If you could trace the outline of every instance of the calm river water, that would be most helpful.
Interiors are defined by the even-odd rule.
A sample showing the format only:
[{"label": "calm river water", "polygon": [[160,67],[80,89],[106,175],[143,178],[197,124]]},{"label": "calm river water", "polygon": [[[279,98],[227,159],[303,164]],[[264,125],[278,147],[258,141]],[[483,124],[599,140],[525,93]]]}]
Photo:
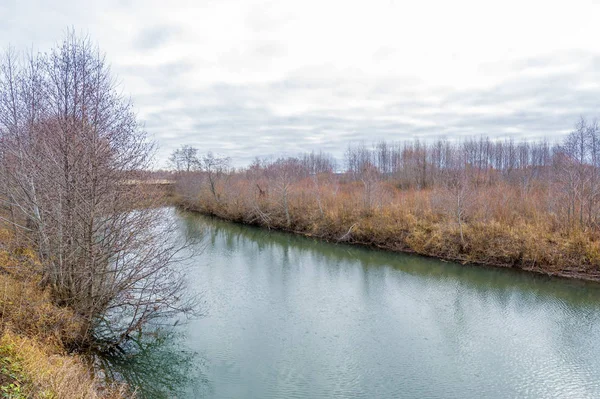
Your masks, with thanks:
[{"label": "calm river water", "polygon": [[600,398],[600,285],[547,278],[509,270],[460,265],[419,257],[324,243],[301,237],[233,224],[193,214],[173,211],[180,224],[180,235],[204,235],[198,246],[204,250],[188,261],[190,287],[202,295],[202,306],[205,316],[191,321],[182,328],[182,344],[176,348],[193,351],[197,370],[184,397],[234,398]]}]

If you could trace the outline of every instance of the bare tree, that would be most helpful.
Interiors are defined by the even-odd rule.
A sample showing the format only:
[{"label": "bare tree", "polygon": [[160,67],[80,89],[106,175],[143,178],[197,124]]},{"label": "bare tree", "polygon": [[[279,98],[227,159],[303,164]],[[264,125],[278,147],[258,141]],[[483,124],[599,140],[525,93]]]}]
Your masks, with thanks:
[{"label": "bare tree", "polygon": [[586,197],[587,219],[587,223],[589,226],[596,225],[598,220],[598,199],[600,196],[599,171],[600,165],[600,129],[598,123],[595,121],[588,125],[586,131],[587,146],[589,154],[588,156],[589,182],[588,192]]},{"label": "bare tree", "polygon": [[228,169],[230,161],[230,157],[223,157],[217,156],[211,152],[209,152],[201,158],[201,168],[207,175],[210,190],[216,202],[220,202],[220,198],[217,187],[218,182],[226,173]]},{"label": "bare tree", "polygon": [[198,149],[194,147],[188,145],[184,145],[177,149],[172,152],[169,158],[169,166],[179,173],[186,172],[188,173],[197,170],[200,166],[200,160],[198,154]]},{"label": "bare tree", "polygon": [[8,52],[2,63],[2,95],[0,99],[0,122],[4,201],[15,209],[14,225],[31,239],[37,248],[44,266],[43,283],[49,287],[56,302],[73,308],[85,321],[81,336],[88,345],[99,340],[118,342],[157,317],[177,311],[192,310],[182,298],[183,280],[173,265],[180,245],[171,241],[167,233],[169,226],[163,210],[154,207],[138,208],[152,200],[139,185],[143,170],[149,166],[154,147],[138,124],[131,104],[120,95],[103,56],[87,38],[80,39],[70,31],[64,41],[48,53],[28,57],[17,66],[13,52]]},{"label": "bare tree", "polygon": [[381,176],[379,170],[373,165],[369,163],[364,163],[360,172],[360,181],[362,182],[364,190],[363,199],[363,207],[368,210],[372,208],[376,195],[378,188],[378,184],[380,180]]},{"label": "bare tree", "polygon": [[448,167],[444,172],[445,176],[443,180],[450,199],[448,209],[453,215],[459,228],[460,237],[461,241],[461,245],[465,246],[464,227],[466,212],[473,203],[474,199],[474,188],[471,182],[470,167],[467,162],[469,156],[468,152],[457,149],[451,157],[451,162]]},{"label": "bare tree", "polygon": [[289,198],[291,185],[296,181],[305,176],[306,176],[307,172],[302,165],[299,159],[291,157],[289,158],[281,158],[277,160],[269,166],[268,174],[274,178],[275,182],[275,187],[279,194],[281,207],[284,212],[286,224],[287,228],[291,227],[291,216],[289,206]]},{"label": "bare tree", "polygon": [[574,131],[566,137],[559,153],[564,156],[559,164],[561,169],[561,175],[567,188],[569,200],[568,220],[573,221],[577,218],[581,227],[584,223],[585,196],[590,184],[590,167],[588,163],[590,157],[589,144],[590,135],[588,134],[589,130],[586,120],[582,117],[577,124]]}]

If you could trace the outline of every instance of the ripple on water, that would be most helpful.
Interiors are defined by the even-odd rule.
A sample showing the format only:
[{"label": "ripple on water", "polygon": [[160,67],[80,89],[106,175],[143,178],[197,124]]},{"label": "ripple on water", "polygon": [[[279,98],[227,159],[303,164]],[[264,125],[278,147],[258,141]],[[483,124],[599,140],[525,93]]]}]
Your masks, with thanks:
[{"label": "ripple on water", "polygon": [[203,223],[210,232],[207,251],[196,258],[190,279],[206,299],[209,317],[190,322],[188,344],[206,358],[211,389],[206,397],[221,398],[586,398],[600,398],[600,290],[595,286],[534,277],[523,273],[458,265],[415,257],[324,244],[296,237],[242,227],[190,216],[198,223]]}]

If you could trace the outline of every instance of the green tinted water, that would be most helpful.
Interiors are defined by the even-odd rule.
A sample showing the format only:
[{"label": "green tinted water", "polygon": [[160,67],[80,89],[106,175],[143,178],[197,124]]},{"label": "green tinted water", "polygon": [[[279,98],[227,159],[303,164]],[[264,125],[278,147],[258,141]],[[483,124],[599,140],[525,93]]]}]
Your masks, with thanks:
[{"label": "green tinted water", "polygon": [[184,329],[184,345],[196,353],[202,369],[202,381],[194,379],[188,397],[232,398],[600,398],[600,285],[547,278],[509,270],[460,265],[419,257],[324,243],[301,237],[233,224],[188,213],[174,212],[181,224],[181,235],[202,235],[203,252],[190,259],[189,281],[193,290],[202,294],[205,317],[190,322]]}]

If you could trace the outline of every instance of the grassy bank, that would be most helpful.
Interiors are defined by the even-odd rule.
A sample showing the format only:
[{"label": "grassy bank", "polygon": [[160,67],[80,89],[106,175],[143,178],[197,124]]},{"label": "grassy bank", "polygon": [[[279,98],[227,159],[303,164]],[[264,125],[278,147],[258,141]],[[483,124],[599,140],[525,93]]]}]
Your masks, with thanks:
[{"label": "grassy bank", "polygon": [[8,229],[0,229],[0,397],[17,399],[24,398],[50,398],[54,399],[89,398],[108,398],[113,399],[131,397],[123,386],[110,386],[96,376],[91,367],[82,357],[69,351],[81,332],[81,324],[76,315],[68,308],[59,308],[53,304],[48,293],[40,288],[40,266],[33,252],[15,242]]},{"label": "grassy bank", "polygon": [[377,188],[378,200],[364,207],[364,186],[351,182],[322,182],[314,185],[314,180],[306,179],[291,184],[282,192],[275,183],[255,193],[253,184],[242,179],[232,179],[223,184],[217,197],[208,188],[201,188],[193,195],[179,196],[178,203],[185,208],[229,220],[292,232],[329,241],[363,245],[398,252],[410,252],[452,261],[515,268],[549,275],[599,281],[600,277],[600,245],[596,232],[574,226],[564,227],[560,221],[536,205],[542,192],[531,191],[525,200],[515,188],[499,185],[474,192],[468,200],[470,206],[457,219],[456,198],[452,193],[439,190],[403,190],[384,183]]}]

